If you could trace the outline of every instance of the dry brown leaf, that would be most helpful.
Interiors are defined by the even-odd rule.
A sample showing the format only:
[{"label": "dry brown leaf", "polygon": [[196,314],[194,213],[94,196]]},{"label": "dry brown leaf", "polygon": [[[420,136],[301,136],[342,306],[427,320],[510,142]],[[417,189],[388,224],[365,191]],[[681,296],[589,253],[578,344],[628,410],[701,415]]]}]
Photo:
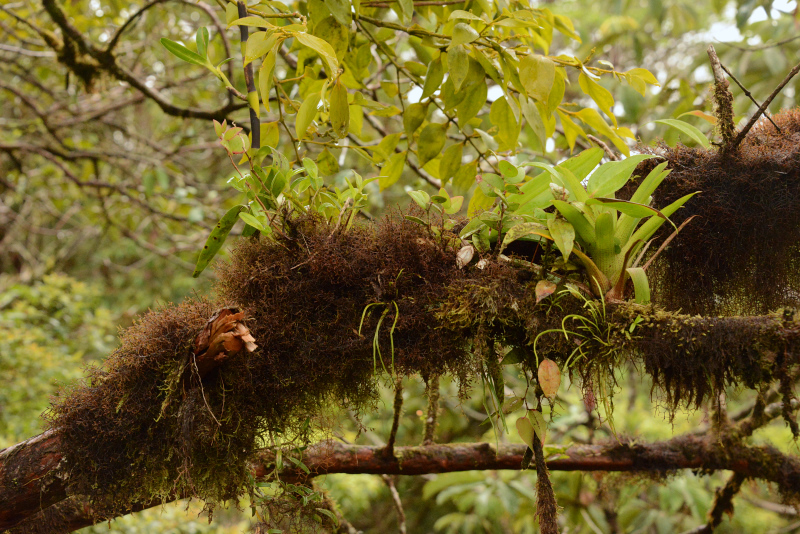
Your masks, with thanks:
[{"label": "dry brown leaf", "polygon": [[194,354],[198,373],[201,378],[213,369],[217,367],[230,356],[244,349],[251,353],[256,350],[255,338],[251,334],[248,328],[240,321],[244,321],[244,313],[234,308],[224,308],[219,310],[208,320],[206,325],[196,338]]}]

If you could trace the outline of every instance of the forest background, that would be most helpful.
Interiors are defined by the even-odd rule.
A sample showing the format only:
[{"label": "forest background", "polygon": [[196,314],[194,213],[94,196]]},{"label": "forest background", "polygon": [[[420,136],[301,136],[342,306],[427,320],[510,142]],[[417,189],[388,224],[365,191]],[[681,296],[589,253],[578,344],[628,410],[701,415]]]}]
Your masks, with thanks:
[{"label": "forest background", "polygon": [[[247,126],[247,108],[209,72],[175,58],[158,42],[162,36],[193,48],[198,28],[211,28],[209,55],[217,62],[237,52],[235,29],[226,30],[231,42],[218,39],[226,15],[217,5],[191,1],[158,2],[121,33],[124,24],[144,3],[91,0],[59,3],[76,29],[98,47],[115,41],[119,66],[95,77],[67,67],[31,27],[52,28],[51,13],[37,3],[7,2],[0,8],[0,340],[0,449],[40,432],[40,416],[57,387],[81,377],[86,366],[107,356],[117,345],[117,326],[125,327],[147,309],[209,291],[215,275],[210,268],[199,279],[191,278],[197,255],[212,228],[239,193],[227,185],[234,172],[210,121],[228,116]],[[721,60],[751,94],[763,100],[786,75],[799,56],[798,18],[796,2],[719,1],[704,3],[677,0],[661,2],[614,1],[602,9],[587,9],[584,2],[544,2],[538,6],[563,17],[549,53],[592,59],[586,63],[621,72],[643,67],[656,78],[642,83],[602,76],[599,83],[613,95],[611,114],[632,136],[612,134],[597,124],[559,120],[548,133],[526,124],[519,133],[521,157],[554,163],[601,142],[613,152],[640,141],[695,144],[692,138],[652,121],[680,117],[713,136],[710,66],[705,48],[713,43]],[[391,484],[377,475],[331,475],[320,481],[353,526],[367,533],[397,529],[393,487],[401,494],[409,532],[523,532],[534,523],[532,475],[524,472],[497,471],[396,478]],[[680,532],[704,523],[715,489],[725,483],[722,474],[704,476],[683,472],[660,484],[629,478],[619,481],[578,473],[552,473],[553,485],[572,532]],[[650,387],[636,376],[624,382],[615,413],[616,431],[643,440],[665,439],[708,423],[708,412],[682,411],[672,422]],[[116,520],[109,529],[120,532],[240,532],[253,522],[249,514],[233,509],[215,514],[212,523],[197,515],[201,505],[181,502]],[[719,532],[792,532],[800,530],[796,511],[778,503],[765,484],[749,481],[737,503],[737,513],[721,525]],[[442,441],[494,441],[495,435],[480,398],[459,401],[456,384],[443,380],[439,431]],[[363,210],[373,218],[412,202],[407,191],[428,190],[450,177],[434,176],[421,165],[401,165],[390,177],[364,186],[370,201]],[[609,428],[588,413],[578,391],[570,392],[552,431],[575,442],[610,435]],[[386,438],[391,422],[393,389],[385,387],[376,412],[362,416],[366,430],[357,435],[355,424],[342,423],[338,431],[346,439],[370,444]],[[326,181],[344,188],[352,167],[368,178],[378,175],[357,150],[325,147]],[[405,413],[398,440],[416,445],[422,438],[426,400],[421,380],[406,380]],[[391,114],[351,115],[351,148],[385,140],[381,126]],[[779,419],[756,433],[754,443],[769,442],[796,454],[789,430]],[[564,99],[576,108],[601,109],[575,82],[566,86]],[[381,35],[402,59],[405,51],[420,53],[420,47],[395,31]],[[794,80],[772,101],[771,111],[797,106]],[[734,85],[736,120],[748,118],[757,107]],[[450,193],[472,198],[474,176],[451,180]],[[418,102],[424,89],[407,84],[397,100],[402,109]],[[370,83],[393,99],[398,81],[376,77]],[[238,60],[221,67],[244,93]],[[264,136],[292,136],[273,123]],[[284,9],[307,13],[310,5],[301,1]],[[751,398],[731,396],[731,412]],[[410,65],[411,74],[427,74],[428,65]],[[85,531],[109,531],[104,524]],[[490,103],[503,95],[488,93]],[[489,137],[474,140],[492,145]]]}]

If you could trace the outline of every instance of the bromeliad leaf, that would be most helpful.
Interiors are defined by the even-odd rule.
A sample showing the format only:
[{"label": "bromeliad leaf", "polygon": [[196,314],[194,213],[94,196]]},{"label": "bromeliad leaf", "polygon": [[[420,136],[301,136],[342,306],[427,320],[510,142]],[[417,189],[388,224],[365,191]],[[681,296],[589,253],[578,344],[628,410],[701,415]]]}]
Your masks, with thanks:
[{"label": "bromeliad leaf", "polygon": [[624,200],[611,198],[605,198],[601,197],[589,199],[586,203],[588,205],[601,205],[612,208],[620,212],[635,218],[644,218],[652,216],[656,216],[669,220],[661,211],[646,205]]},{"label": "bromeliad leaf", "polygon": [[614,194],[627,183],[633,172],[640,162],[656,156],[648,155],[633,155],[621,161],[605,163],[592,173],[587,182],[587,190],[590,195],[594,197],[606,197]]},{"label": "bromeliad leaf", "polygon": [[708,149],[710,146],[710,142],[705,134],[694,126],[684,121],[673,119],[662,119],[653,121],[658,124],[663,124],[677,129],[699,144],[704,148]]}]

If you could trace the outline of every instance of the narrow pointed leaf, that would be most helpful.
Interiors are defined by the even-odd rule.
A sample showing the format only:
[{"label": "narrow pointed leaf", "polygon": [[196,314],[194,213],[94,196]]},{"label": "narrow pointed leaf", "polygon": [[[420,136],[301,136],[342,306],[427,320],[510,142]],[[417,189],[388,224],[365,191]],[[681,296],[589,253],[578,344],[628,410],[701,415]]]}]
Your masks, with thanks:
[{"label": "narrow pointed leaf", "polygon": [[247,206],[239,205],[230,209],[220,220],[214,228],[208,238],[198,258],[195,269],[193,273],[193,277],[198,277],[207,266],[220,249],[225,241],[232,228],[239,219],[239,213],[246,210]]},{"label": "narrow pointed leaf", "polygon": [[678,130],[693,140],[704,148],[708,149],[710,146],[710,142],[705,134],[694,126],[684,121],[673,119],[663,119],[654,121],[656,124],[663,124],[669,126]]}]

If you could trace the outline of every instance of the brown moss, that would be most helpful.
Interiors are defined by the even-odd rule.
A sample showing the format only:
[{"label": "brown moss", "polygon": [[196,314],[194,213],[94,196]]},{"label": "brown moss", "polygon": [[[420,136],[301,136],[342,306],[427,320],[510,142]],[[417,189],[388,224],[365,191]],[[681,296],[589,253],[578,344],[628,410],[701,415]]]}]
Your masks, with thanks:
[{"label": "brown moss", "polygon": [[[668,160],[671,173],[654,193],[654,206],[661,208],[689,193],[702,191],[670,218],[678,225],[690,217],[697,215],[671,244],[649,270],[657,302],[671,309],[707,315],[726,314],[762,314],[782,306],[797,306],[800,302],[800,200],[800,109],[780,112],[773,118],[781,129],[780,133],[764,118],[752,129],[736,152],[731,154],[697,148],[659,146],[640,148],[644,152],[655,154]],[[636,174],[642,176],[663,159],[645,161]],[[662,240],[671,230],[666,224],[660,233]],[[635,186],[635,182],[627,187],[628,195]]]}]

